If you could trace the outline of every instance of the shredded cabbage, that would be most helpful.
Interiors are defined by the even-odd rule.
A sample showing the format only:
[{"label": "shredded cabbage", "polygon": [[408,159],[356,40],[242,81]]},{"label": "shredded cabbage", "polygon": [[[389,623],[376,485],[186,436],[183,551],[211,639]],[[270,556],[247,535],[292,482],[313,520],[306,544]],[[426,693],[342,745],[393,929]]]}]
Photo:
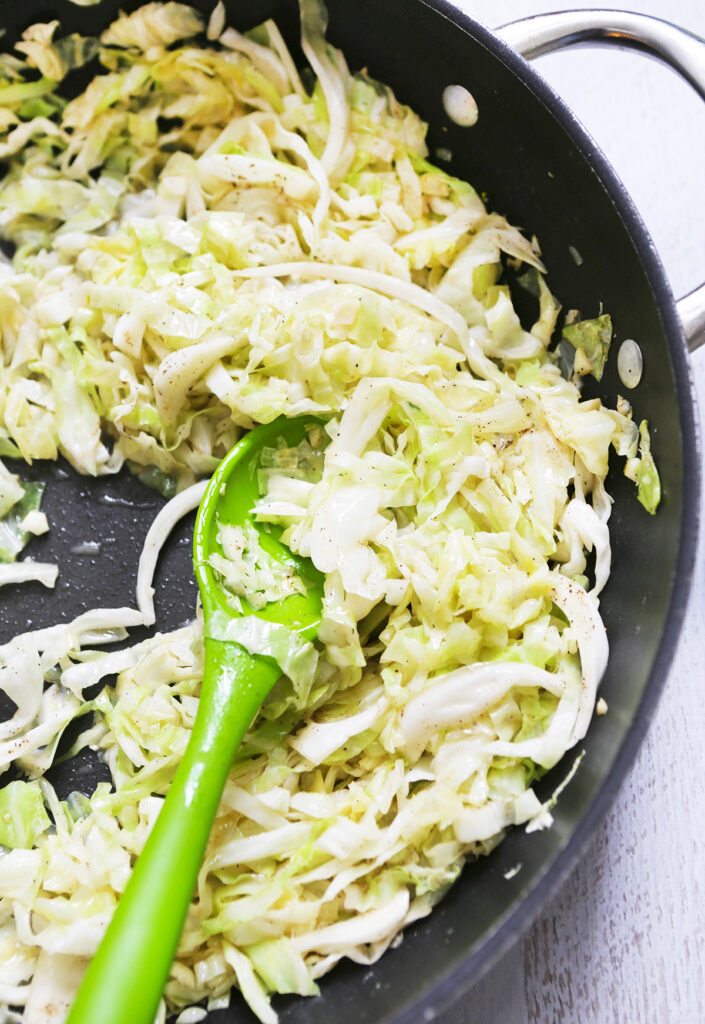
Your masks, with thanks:
[{"label": "shredded cabbage", "polygon": [[215,552],[209,557],[209,563],[214,570],[215,577],[230,595],[229,602],[239,612],[242,607],[240,597],[245,598],[252,609],[260,609],[270,602],[282,599],[295,593],[305,593],[307,588],[292,569],[267,557],[260,543],[260,535],[255,527],[248,523],[241,527],[226,524],[218,521],[218,538],[223,550],[223,554]]},{"label": "shredded cabbage", "polygon": [[34,847],[40,835],[50,827],[51,823],[46,811],[38,783],[17,780],[6,785],[0,792],[0,844],[11,849]]},{"label": "shredded cabbage", "polygon": [[[0,235],[14,255],[0,266],[0,457],[67,460],[80,472],[98,476],[128,468],[171,499],[155,519],[139,561],[136,608],[94,609],[69,622],[17,636],[0,648],[0,687],[16,707],[0,728],[0,767],[25,774],[0,790],[0,958],[4,962],[0,1007],[29,1021],[49,1002],[65,1011],[122,893],[190,738],[203,674],[203,620],[126,646],[129,628],[155,624],[153,578],[160,549],[179,518],[197,506],[215,465],[252,425],[309,413],[321,421],[298,446],[265,448],[259,467],[255,526],[219,525],[222,552],[211,563],[236,610],[246,601],[255,614],[211,619],[210,635],[276,659],[283,673],[237,752],[161,1009],[200,1020],[199,1001],[223,1007],[236,986],[263,1024],[276,1021],[271,993],[316,994],[317,980],[344,956],[364,965],[378,959],[406,924],[428,913],[456,879],[466,858],[490,852],[510,826],[548,827],[552,801],[542,804],[532,784],[586,735],[609,650],[597,603],[611,571],[607,475],[610,447],[623,457],[646,511],[655,513],[661,490],[645,421],[638,429],[624,400],[616,411],[580,396],[580,375],[602,375],[612,329],[608,315],[567,326],[574,379],[563,377],[553,342],[560,307],[546,284],[538,246],[485,206],[473,188],[429,163],[423,122],[384,85],[355,72],[325,39],[326,15],[320,0],[301,0],[302,44],[316,82],[307,91],[275,23],[268,21],[244,35],[227,26],[222,2],[207,21],[184,3],[151,3],[116,19],[99,38],[61,37],[56,21],[27,29],[15,55],[0,57]],[[302,581],[268,557],[259,537],[272,526],[325,575],[322,622],[314,644],[256,614],[268,603],[303,589]],[[24,484],[0,464],[0,584],[31,577],[53,586],[58,567],[14,560],[32,534],[42,533],[41,485]],[[68,725],[80,717],[86,724],[67,756],[91,746],[105,760],[113,781],[60,801],[44,776]],[[503,260],[526,264],[520,281],[537,299],[534,324],[520,322],[503,270]],[[90,62],[94,73],[86,88],[67,102],[60,88],[65,73]]]},{"label": "shredded cabbage", "polygon": [[44,484],[40,482],[23,483],[0,461],[0,579],[5,573],[11,577],[17,570],[12,567],[1,563],[13,563],[33,536],[46,532],[48,524],[45,514],[39,511],[44,491]]},{"label": "shredded cabbage", "polygon": [[574,372],[580,376],[587,374],[593,375],[597,380],[601,380],[611,344],[612,334],[612,323],[609,314],[603,314],[595,319],[578,321],[565,326],[562,333],[563,338],[575,349],[574,364]]}]

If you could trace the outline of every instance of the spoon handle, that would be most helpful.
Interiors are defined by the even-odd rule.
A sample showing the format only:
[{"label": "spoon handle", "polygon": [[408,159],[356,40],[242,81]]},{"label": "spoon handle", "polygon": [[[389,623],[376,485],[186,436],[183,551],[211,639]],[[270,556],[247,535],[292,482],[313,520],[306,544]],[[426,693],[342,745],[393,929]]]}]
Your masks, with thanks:
[{"label": "spoon handle", "polygon": [[201,699],[190,742],[157,819],[98,950],[88,968],[66,1024],[153,1024],[171,967],[220,798],[236,749],[269,691],[282,673],[273,660],[251,655],[237,644],[206,639],[205,670]]}]

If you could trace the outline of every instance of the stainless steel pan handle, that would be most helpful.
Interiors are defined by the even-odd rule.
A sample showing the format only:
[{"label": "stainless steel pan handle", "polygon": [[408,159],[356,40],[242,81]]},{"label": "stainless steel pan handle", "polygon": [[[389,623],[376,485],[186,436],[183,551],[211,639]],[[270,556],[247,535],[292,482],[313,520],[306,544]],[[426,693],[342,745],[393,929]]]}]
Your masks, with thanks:
[{"label": "stainless steel pan handle", "polygon": [[[705,100],[705,40],[664,20],[640,14],[613,10],[597,9],[556,12],[522,19],[499,27],[495,33],[528,60],[572,45],[607,44],[636,49],[667,64],[691,84]],[[688,347],[692,351],[705,343],[705,283],[679,300],[677,305]]]}]

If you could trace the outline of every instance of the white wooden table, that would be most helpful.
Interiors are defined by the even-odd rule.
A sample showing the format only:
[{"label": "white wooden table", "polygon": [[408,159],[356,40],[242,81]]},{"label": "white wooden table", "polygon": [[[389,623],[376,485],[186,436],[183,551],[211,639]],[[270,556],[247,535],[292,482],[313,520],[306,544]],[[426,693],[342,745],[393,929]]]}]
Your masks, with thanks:
[{"label": "white wooden table", "polygon": [[[530,930],[466,997],[440,1018],[443,1024],[676,1024],[701,1024],[705,1019],[705,546],[701,543],[696,578],[678,652],[654,720],[630,774],[590,850]],[[705,104],[669,70],[638,54],[613,50],[581,49],[542,58],[536,66],[573,109],[607,155],[633,197],[660,252],[675,293],[679,296],[705,280]],[[623,7],[666,18],[705,37],[705,0],[647,0],[598,3],[581,0],[456,0],[459,6],[491,27],[528,15],[564,8]],[[692,360],[701,411],[705,420],[705,347]]]}]

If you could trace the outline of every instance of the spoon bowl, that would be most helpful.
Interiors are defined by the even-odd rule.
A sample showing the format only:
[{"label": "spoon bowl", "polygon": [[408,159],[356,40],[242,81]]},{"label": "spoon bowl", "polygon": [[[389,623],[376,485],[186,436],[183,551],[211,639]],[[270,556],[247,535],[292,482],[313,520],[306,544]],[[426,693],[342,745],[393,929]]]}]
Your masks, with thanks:
[{"label": "spoon bowl", "polygon": [[[270,424],[259,426],[244,437],[219,464],[200,503],[194,534],[194,567],[206,620],[216,609],[236,618],[243,614],[255,614],[268,621],[285,625],[298,632],[306,639],[313,639],[320,621],[322,590],[324,577],[308,559],[295,555],[280,541],[281,529],[275,526],[260,528],[252,518],[252,510],[260,496],[258,477],[262,450],[283,437],[289,447],[298,445],[320,421],[307,416],[289,420],[281,417]],[[296,593],[256,611],[243,601],[243,612],[236,611],[208,560],[214,553],[223,554],[219,536],[221,524],[232,526],[252,525],[257,530],[260,546],[270,559],[294,572],[306,585],[306,594]]]}]

